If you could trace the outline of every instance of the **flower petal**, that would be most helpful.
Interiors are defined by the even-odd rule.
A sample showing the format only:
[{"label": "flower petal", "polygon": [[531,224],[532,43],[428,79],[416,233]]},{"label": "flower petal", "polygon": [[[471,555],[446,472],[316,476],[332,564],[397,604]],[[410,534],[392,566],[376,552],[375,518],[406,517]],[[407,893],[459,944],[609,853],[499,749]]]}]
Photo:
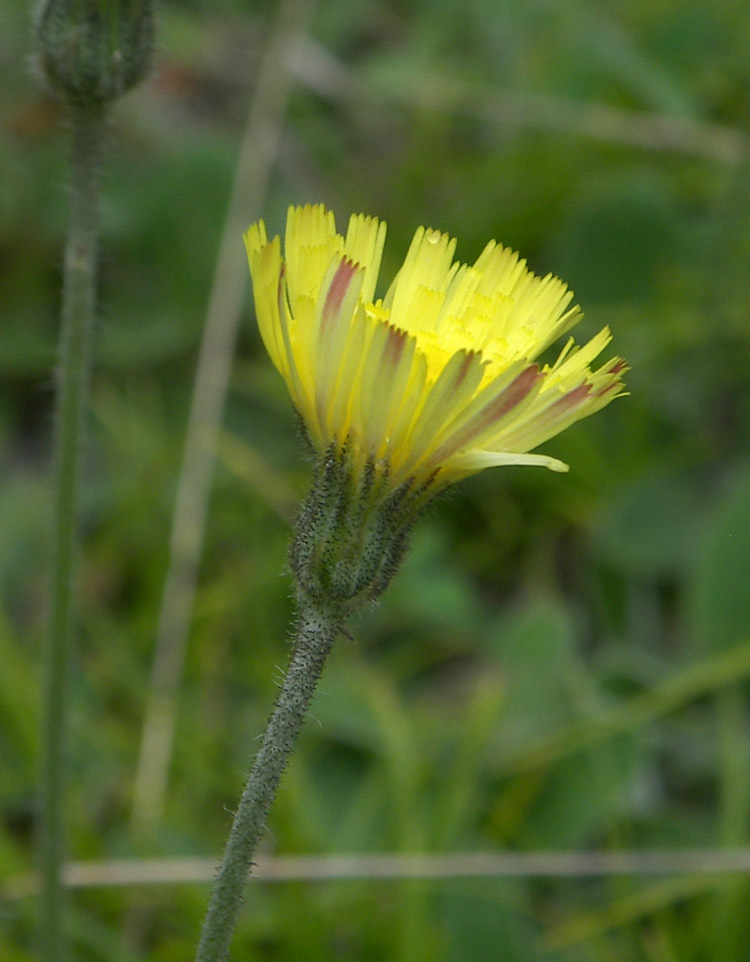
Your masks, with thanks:
[{"label": "flower petal", "polygon": [[505,452],[496,452],[484,450],[476,450],[458,456],[450,461],[451,472],[458,474],[472,474],[490,467],[518,465],[540,466],[559,473],[569,471],[569,466],[560,460],[542,454],[520,454]]},{"label": "flower petal", "polygon": [[268,353],[285,379],[314,445],[322,452],[335,445],[345,449],[357,473],[374,461],[386,466],[387,483],[442,484],[492,465],[515,464],[541,465],[559,471],[568,469],[555,458],[527,453],[577,420],[595,412],[623,393],[624,361],[615,357],[594,370],[591,365],[612,338],[606,327],[581,347],[570,337],[553,364],[540,365],[535,359],[582,317],[569,289],[555,276],[536,277],[517,254],[491,241],[471,266],[453,261],[456,241],[441,231],[420,227],[383,301],[374,301],[387,225],[364,215],[351,216],[345,238],[337,232],[334,216],[321,205],[289,208],[283,260],[279,238],[269,241],[262,221],[245,233],[259,328]]}]

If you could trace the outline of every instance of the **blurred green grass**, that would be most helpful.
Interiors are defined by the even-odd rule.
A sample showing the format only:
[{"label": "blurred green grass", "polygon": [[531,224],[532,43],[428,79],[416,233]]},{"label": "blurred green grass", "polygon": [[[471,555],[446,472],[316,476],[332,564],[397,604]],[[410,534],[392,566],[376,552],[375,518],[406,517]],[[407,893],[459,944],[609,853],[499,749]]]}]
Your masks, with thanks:
[{"label": "blurred green grass", "polygon": [[[390,223],[385,272],[394,269],[417,223],[443,227],[459,236],[459,257],[473,259],[490,236],[521,250],[536,271],[558,273],[575,289],[586,314],[583,331],[611,324],[617,351],[630,360],[629,396],[545,446],[572,466],[566,477],[530,470],[485,472],[445,496],[419,528],[405,569],[378,609],[363,616],[334,655],[268,828],[267,849],[292,853],[731,847],[748,845],[748,644],[750,640],[750,168],[747,151],[750,20],[735,0],[612,4],[543,0],[337,4],[320,0],[308,42],[296,52],[296,83],[264,209],[270,228],[280,229],[288,202],[323,200],[344,219],[351,210],[377,213]],[[218,853],[285,655],[290,604],[283,514],[304,490],[308,472],[283,386],[262,351],[248,300],[231,385],[180,700],[166,809],[156,836],[147,846],[130,831],[130,808],[187,414],[208,293],[250,91],[276,6],[223,2],[163,5],[155,76],[118,108],[105,180],[100,315],[87,470],[80,643],[74,670],[70,848],[75,859]],[[688,875],[666,878],[424,880],[258,884],[251,889],[236,941],[236,958],[458,962],[476,958],[573,962],[745,962],[750,936],[745,878]],[[52,386],[66,200],[66,125],[29,70],[28,5],[10,2],[0,43],[0,373],[0,592],[0,875],[9,878],[32,866],[39,640],[43,624]],[[79,959],[168,962],[190,957],[207,897],[205,885],[75,892],[73,930]],[[32,960],[33,905],[23,899],[0,905],[0,956],[12,962]]]}]

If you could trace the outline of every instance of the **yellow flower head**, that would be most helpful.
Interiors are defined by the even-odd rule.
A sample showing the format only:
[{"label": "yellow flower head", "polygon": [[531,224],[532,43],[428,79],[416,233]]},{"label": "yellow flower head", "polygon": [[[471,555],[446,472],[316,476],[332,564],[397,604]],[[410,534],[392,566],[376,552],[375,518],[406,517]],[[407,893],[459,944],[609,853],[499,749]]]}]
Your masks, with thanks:
[{"label": "yellow flower head", "polygon": [[279,236],[269,242],[263,221],[251,226],[245,237],[260,332],[270,356],[284,378],[312,442],[321,453],[346,446],[353,470],[360,475],[369,463],[386,472],[392,487],[408,482],[441,486],[493,465],[532,464],[562,471],[568,466],[550,456],[527,453],[574,422],[598,410],[621,393],[625,362],[615,357],[595,369],[591,365],[612,338],[606,327],[581,348],[570,338],[552,363],[538,363],[540,355],[583,316],[571,303],[573,295],[557,277],[536,277],[517,254],[491,240],[472,266],[453,261],[456,241],[440,231],[419,227],[403,263],[382,300],[375,293],[387,225],[363,214],[351,216],[346,237],[337,233],[333,214],[320,205],[289,208],[283,257]]}]

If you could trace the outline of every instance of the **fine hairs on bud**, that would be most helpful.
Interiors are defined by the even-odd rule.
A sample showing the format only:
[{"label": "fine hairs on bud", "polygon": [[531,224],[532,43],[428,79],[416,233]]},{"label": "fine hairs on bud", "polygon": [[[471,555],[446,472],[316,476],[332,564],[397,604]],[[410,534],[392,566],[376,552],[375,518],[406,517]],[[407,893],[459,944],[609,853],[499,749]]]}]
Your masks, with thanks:
[{"label": "fine hairs on bud", "polygon": [[40,62],[48,82],[69,101],[82,104],[106,103],[119,97],[143,79],[150,69],[154,29],[153,0],[44,0],[39,11],[36,28]]},{"label": "fine hairs on bud", "polygon": [[361,608],[377,600],[391,581],[405,554],[412,525],[432,495],[430,483],[417,488],[409,481],[389,492],[387,465],[376,465],[371,459],[360,474],[352,469],[349,447],[346,443],[342,446],[331,445],[316,463],[311,490],[301,508],[290,549],[290,562],[300,604],[336,611],[338,617],[344,620]]}]

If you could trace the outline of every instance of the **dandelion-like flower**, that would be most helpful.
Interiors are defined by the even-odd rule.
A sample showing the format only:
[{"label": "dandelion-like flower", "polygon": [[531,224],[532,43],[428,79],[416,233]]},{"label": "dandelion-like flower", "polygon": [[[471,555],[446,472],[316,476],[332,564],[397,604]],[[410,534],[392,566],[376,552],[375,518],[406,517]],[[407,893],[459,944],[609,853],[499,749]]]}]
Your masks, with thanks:
[{"label": "dandelion-like flower", "polygon": [[289,210],[283,257],[279,237],[269,241],[262,221],[251,227],[245,236],[260,331],[270,356],[284,378],[316,452],[312,487],[300,510],[288,554],[297,600],[297,624],[290,664],[238,806],[202,932],[196,962],[224,962],[248,875],[276,790],[331,648],[353,614],[382,595],[403,557],[412,525],[432,495],[450,482],[493,465],[532,464],[565,471],[567,466],[552,457],[529,452],[575,421],[600,409],[622,391],[623,360],[615,358],[594,369],[591,365],[611,340],[606,328],[580,348],[570,338],[550,363],[541,355],[582,316],[565,285],[553,276],[536,277],[516,254],[491,241],[472,266],[454,262],[455,240],[437,230],[418,228],[402,266],[382,299],[375,297],[386,226],[373,217],[352,216],[345,238],[337,233],[333,215],[320,205]]},{"label": "dandelion-like flower", "polygon": [[550,456],[530,452],[574,422],[597,411],[621,393],[625,362],[616,357],[593,369],[592,364],[612,339],[606,327],[581,348],[570,337],[552,362],[540,362],[539,357],[583,316],[566,285],[552,275],[536,277],[516,253],[490,240],[473,266],[454,261],[456,241],[438,230],[419,227],[403,263],[382,300],[375,295],[386,230],[385,222],[363,215],[352,215],[345,238],[337,232],[333,213],[320,205],[289,208],[283,256],[279,236],[269,242],[263,221],[252,226],[245,235],[259,327],[269,355],[283,377],[317,451],[345,448],[355,476],[369,463],[389,475],[389,486],[430,484],[437,488],[493,465],[541,465],[560,472],[568,466]]},{"label": "dandelion-like flower", "polygon": [[582,317],[565,285],[554,276],[536,277],[516,254],[491,240],[472,266],[453,261],[456,241],[438,230],[418,228],[403,263],[382,300],[375,295],[387,227],[374,217],[352,215],[345,238],[337,233],[333,214],[321,205],[289,208],[283,256],[279,236],[269,241],[263,221],[252,226],[245,235],[259,327],[268,352],[284,379],[318,456],[312,489],[301,510],[289,554],[301,607],[336,608],[343,619],[383,592],[403,557],[410,528],[427,501],[449,483],[493,465],[528,464],[563,471],[567,466],[551,456],[529,452],[574,422],[600,409],[621,392],[625,362],[616,357],[595,368],[591,365],[611,340],[606,328],[581,347],[570,337],[552,362],[539,358]]}]

